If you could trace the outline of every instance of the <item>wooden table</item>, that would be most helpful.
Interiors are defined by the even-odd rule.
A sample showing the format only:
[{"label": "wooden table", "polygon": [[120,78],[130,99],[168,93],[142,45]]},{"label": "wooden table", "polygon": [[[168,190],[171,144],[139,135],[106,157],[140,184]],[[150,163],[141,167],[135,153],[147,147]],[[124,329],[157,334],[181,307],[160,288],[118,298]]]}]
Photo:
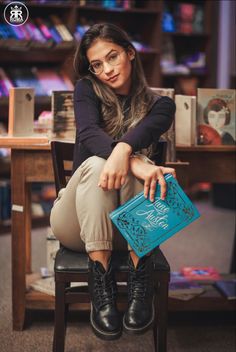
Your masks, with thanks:
[{"label": "wooden table", "polygon": [[26,309],[49,308],[54,308],[54,300],[50,296],[41,294],[37,292],[26,292],[26,285],[27,275],[31,274],[31,182],[53,182],[54,178],[49,143],[42,144],[38,144],[37,140],[30,139],[30,145],[25,145],[18,139],[5,139],[0,138],[0,147],[6,147],[11,148],[11,172],[12,206],[12,303],[13,325],[13,330],[22,330],[24,326]]},{"label": "wooden table", "polygon": [[[12,194],[12,294],[13,330],[22,330],[24,326],[26,313],[27,309],[54,309],[54,297],[35,291],[26,292],[26,283],[28,275],[31,273],[31,193],[30,186],[32,182],[49,182],[53,181],[53,174],[50,147],[49,143],[41,144],[32,140],[26,145],[12,138],[4,139],[0,138],[0,147],[6,147],[11,148],[11,172]],[[218,182],[236,182],[235,177],[235,147],[217,148],[201,147],[185,148],[181,147],[177,149],[177,156],[183,161],[190,161],[190,166],[188,169],[191,182],[201,181]]]}]

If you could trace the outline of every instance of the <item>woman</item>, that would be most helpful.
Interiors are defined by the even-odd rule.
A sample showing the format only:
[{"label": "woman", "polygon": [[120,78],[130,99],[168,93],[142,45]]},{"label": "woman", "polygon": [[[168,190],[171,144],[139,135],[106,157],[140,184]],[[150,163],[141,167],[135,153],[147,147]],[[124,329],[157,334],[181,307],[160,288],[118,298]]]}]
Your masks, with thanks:
[{"label": "woman", "polygon": [[111,24],[95,24],[84,34],[75,56],[75,68],[80,78],[76,85],[74,95],[75,116],[77,125],[77,130],[74,154],[73,175],[66,188],[61,191],[51,213],[51,224],[54,234],[64,246],[77,251],[86,250],[89,258],[89,287],[91,298],[91,314],[90,319],[92,327],[97,336],[104,339],[115,339],[121,335],[122,327],[129,333],[143,333],[152,323],[154,318],[153,301],[153,276],[152,256],[148,255],[140,260],[130,248],[128,292],[129,300],[128,309],[122,320],[116,306],[116,285],[113,274],[112,257],[112,249],[126,249],[126,243],[120,234],[116,233],[109,218],[109,213],[119,205],[118,200],[123,203],[145,188],[143,193],[153,201],[157,181],[161,187],[161,198],[165,197],[166,187],[163,175],[167,173],[175,174],[174,169],[156,166],[143,154],[134,154],[151,145],[155,141],[171,126],[176,105],[170,98],[155,96],[146,84],[138,54],[125,32]]}]

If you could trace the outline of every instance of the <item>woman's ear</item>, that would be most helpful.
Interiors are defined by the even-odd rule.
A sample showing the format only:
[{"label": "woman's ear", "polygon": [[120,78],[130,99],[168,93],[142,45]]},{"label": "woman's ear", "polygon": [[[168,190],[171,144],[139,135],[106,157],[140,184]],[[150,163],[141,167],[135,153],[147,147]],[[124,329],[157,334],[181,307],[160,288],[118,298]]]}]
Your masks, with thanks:
[{"label": "woman's ear", "polygon": [[133,48],[131,47],[129,47],[127,51],[127,54],[130,61],[134,60],[135,58],[135,52]]}]

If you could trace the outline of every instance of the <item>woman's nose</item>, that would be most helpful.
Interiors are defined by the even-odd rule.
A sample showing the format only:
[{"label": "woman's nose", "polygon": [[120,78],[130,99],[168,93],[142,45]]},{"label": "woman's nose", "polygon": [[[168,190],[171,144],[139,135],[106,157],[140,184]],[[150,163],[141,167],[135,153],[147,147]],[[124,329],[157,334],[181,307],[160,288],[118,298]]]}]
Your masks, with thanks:
[{"label": "woman's nose", "polygon": [[103,64],[103,69],[105,74],[106,72],[106,74],[112,71],[113,69],[113,68],[109,63],[105,62]]}]

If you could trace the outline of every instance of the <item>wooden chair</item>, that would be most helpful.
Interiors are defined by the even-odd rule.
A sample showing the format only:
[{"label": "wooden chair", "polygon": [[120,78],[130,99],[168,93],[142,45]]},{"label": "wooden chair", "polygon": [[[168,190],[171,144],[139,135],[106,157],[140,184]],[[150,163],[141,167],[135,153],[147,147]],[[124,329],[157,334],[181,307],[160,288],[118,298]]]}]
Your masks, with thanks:
[{"label": "wooden chair", "polygon": [[[53,352],[64,352],[66,329],[68,306],[72,303],[90,303],[87,287],[69,287],[72,282],[86,282],[88,275],[88,257],[86,253],[78,253],[61,246],[57,253],[55,260],[55,318],[53,348]],[[168,287],[170,275],[170,268],[168,262],[159,248],[156,248],[153,254],[155,277],[155,318],[153,326],[154,352],[166,352],[167,334],[168,298]],[[66,163],[73,161],[73,152],[74,144],[54,141],[51,144],[51,146],[56,190],[57,194],[61,188],[65,187],[71,174],[72,162],[68,169]],[[127,266],[128,252],[114,251],[114,264],[117,282],[122,282],[127,281],[128,265]],[[160,164],[166,150],[166,142],[158,142],[154,155],[154,159]],[[127,306],[125,293],[121,291],[124,286],[118,286],[118,307],[124,311]]]}]

